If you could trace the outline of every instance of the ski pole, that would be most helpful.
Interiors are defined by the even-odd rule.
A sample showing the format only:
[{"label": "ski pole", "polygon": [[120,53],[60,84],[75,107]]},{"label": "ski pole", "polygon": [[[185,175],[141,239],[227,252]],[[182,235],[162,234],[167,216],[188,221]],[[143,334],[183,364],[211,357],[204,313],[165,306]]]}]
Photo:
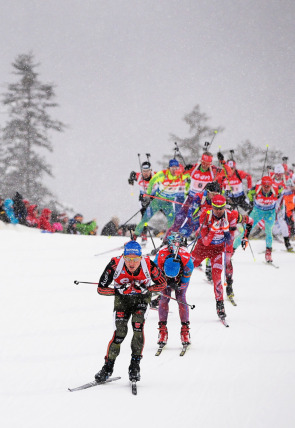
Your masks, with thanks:
[{"label": "ski pole", "polygon": [[140,169],[143,183],[144,190],[145,194],[147,190],[145,181],[143,175],[142,166],[140,156],[140,154],[138,154],[138,157]]},{"label": "ski pole", "polygon": [[211,146],[218,131],[216,130],[214,130],[214,133],[212,138],[210,142],[205,142],[204,145],[204,151],[208,151]]},{"label": "ski pole", "polygon": [[261,179],[263,177],[266,163],[268,151],[269,146],[267,143],[266,148],[267,146],[266,153],[264,163],[262,174],[262,175]]},{"label": "ski pole", "polygon": [[182,155],[178,146],[177,142],[173,143],[175,144],[175,148],[174,149],[176,154],[177,152],[182,161],[184,165],[184,166],[188,166],[187,165]]},{"label": "ski pole", "polygon": [[179,299],[174,298],[171,296],[165,294],[161,292],[159,293],[155,293],[158,294],[159,294],[163,296],[164,297],[177,301],[179,303],[189,307],[193,310],[195,307],[195,305],[193,305],[177,300]]},{"label": "ski pole", "polygon": [[80,283],[83,284],[87,284],[98,285],[98,283],[91,282],[79,281],[75,280],[74,283],[74,284],[79,285]]},{"label": "ski pole", "polygon": [[154,247],[155,250],[156,248],[151,232],[150,229],[148,225],[148,223],[143,224],[145,225],[148,231]]},{"label": "ski pole", "polygon": [[201,234],[201,231],[202,227],[210,214],[210,210],[209,210],[205,213],[207,214],[202,224],[199,225],[199,231],[195,239],[194,239],[190,253],[192,253],[199,238]]},{"label": "ski pole", "polygon": [[121,227],[125,226],[128,222],[136,216],[141,210],[140,208],[134,215],[127,220],[124,224],[119,227]]},{"label": "ski pole", "polygon": [[[253,258],[254,262],[256,262],[256,261],[252,247],[250,243],[249,237],[248,236],[248,241],[249,247],[251,251]],[[245,233],[245,229],[246,229],[244,225],[243,226],[244,231]]]},{"label": "ski pole", "polygon": [[175,201],[165,198],[158,197],[153,195],[145,194],[143,195],[144,197],[149,196],[151,198],[160,199],[158,200],[166,201],[171,203],[178,204],[182,206],[191,206],[180,202]]},{"label": "ski pole", "polygon": [[[195,307],[195,305],[191,305],[187,303],[180,301],[177,299],[162,293],[157,292],[157,293],[154,294],[159,294],[165,296],[163,297],[169,298],[176,301],[181,304],[188,306],[192,309],[196,308]],[[87,284],[98,285],[98,283],[93,282],[79,281],[75,280],[74,283],[75,284],[77,285],[82,284]]]},{"label": "ski pole", "polygon": [[254,262],[256,262],[256,261],[252,247],[248,238],[249,247],[251,251],[253,258]]}]

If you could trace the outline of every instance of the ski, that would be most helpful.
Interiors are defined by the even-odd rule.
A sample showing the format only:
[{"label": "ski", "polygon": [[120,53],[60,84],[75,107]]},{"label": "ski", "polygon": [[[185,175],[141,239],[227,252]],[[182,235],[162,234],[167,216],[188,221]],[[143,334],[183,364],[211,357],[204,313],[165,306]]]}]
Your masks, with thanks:
[{"label": "ski", "polygon": [[157,352],[156,351],[155,356],[159,356],[162,352],[162,351],[164,348],[166,344],[163,344],[159,345]]},{"label": "ski", "polygon": [[101,382],[93,381],[77,387],[73,388],[68,388],[69,391],[72,392],[80,390],[83,390],[92,387],[100,385],[111,382],[121,379],[121,377],[112,377],[114,378],[110,378],[105,381]]},{"label": "ski", "polygon": [[229,325],[226,320],[225,318],[219,318],[221,322],[225,327],[229,327]]},{"label": "ski", "polygon": [[274,264],[273,262],[265,262],[267,261],[263,262],[267,265],[271,266],[277,269],[279,268],[279,266]]},{"label": "ski", "polygon": [[237,305],[234,299],[233,298],[233,297],[228,296],[227,295],[228,299],[233,306],[237,306]]},{"label": "ski", "polygon": [[137,387],[136,380],[132,380],[131,383],[132,394],[135,395],[137,395]]},{"label": "ski", "polygon": [[184,356],[190,344],[188,343],[181,345],[183,346],[181,351],[179,355],[182,356]]}]

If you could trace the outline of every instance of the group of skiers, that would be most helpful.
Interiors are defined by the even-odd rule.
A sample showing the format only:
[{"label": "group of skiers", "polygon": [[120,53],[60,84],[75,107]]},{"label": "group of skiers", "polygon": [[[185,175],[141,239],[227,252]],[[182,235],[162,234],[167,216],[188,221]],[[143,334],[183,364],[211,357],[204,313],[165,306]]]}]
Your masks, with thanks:
[{"label": "group of skiers", "polygon": [[[188,305],[186,301],[186,293],[193,271],[206,259],[206,276],[213,281],[217,315],[226,326],[223,292],[222,271],[225,265],[226,292],[229,299],[234,305],[232,255],[240,244],[245,251],[249,243],[249,236],[252,229],[258,224],[265,229],[266,239],[266,248],[265,255],[266,263],[272,263],[272,231],[275,223],[278,231],[282,233],[287,251],[291,251],[290,234],[294,234],[294,218],[295,174],[284,164],[276,165],[273,172],[266,174],[253,186],[251,175],[237,168],[234,159],[229,159],[226,163],[221,152],[217,154],[219,166],[213,165],[213,155],[208,151],[204,151],[200,161],[193,165],[182,166],[175,158],[170,160],[167,169],[154,173],[149,162],[142,162],[140,172],[131,172],[128,182],[132,185],[136,182],[139,186],[142,219],[137,225],[130,241],[125,244],[123,254],[111,259],[100,278],[97,292],[102,295],[115,295],[115,332],[108,346],[103,367],[95,376],[96,382],[105,382],[112,374],[115,361],[120,351],[120,346],[127,333],[127,324],[131,317],[133,332],[131,347],[132,352],[129,370],[130,381],[140,381],[140,364],[144,342],[144,325],[148,306],[157,300],[159,317],[159,331],[158,344],[161,349],[166,345],[168,338],[167,322],[171,295],[173,290],[178,303],[181,326],[180,333],[182,345],[186,348],[190,343]],[[167,217],[167,230],[161,246],[151,253],[156,256],[153,262],[149,256],[142,256],[142,246],[136,241],[140,235],[144,246],[149,221],[159,210]],[[160,294],[157,299],[152,300],[153,291]],[[188,250],[187,239],[191,240],[192,249]]]}]

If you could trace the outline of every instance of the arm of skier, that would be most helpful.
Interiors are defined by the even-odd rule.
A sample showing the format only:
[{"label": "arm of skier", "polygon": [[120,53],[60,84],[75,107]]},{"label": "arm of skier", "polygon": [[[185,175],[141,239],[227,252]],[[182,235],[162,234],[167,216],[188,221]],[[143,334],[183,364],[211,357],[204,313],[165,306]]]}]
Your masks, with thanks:
[{"label": "arm of skier", "polygon": [[109,296],[115,294],[115,289],[110,287],[108,286],[112,283],[114,274],[115,273],[116,265],[114,259],[112,259],[108,264],[105,269],[100,278],[97,289],[98,294],[103,295]]},{"label": "arm of skier", "polygon": [[160,171],[154,175],[149,182],[149,184],[147,190],[147,194],[150,195],[151,195],[153,188],[155,184],[155,183],[163,181],[165,177],[163,172],[161,171]]},{"label": "arm of skier", "polygon": [[151,265],[151,278],[154,283],[152,286],[148,287],[148,290],[152,292],[159,292],[164,291],[167,285],[167,282],[165,277],[163,273],[153,261],[152,260],[150,261]]}]

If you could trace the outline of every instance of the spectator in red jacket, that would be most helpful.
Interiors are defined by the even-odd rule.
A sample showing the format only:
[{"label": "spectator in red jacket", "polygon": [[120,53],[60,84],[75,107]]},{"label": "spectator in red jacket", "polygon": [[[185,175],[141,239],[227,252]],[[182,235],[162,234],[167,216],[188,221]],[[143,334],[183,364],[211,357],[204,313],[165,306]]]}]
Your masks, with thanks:
[{"label": "spectator in red jacket", "polygon": [[26,221],[28,226],[31,227],[38,227],[39,220],[38,219],[38,214],[37,205],[33,205],[35,204],[27,206],[27,214]]},{"label": "spectator in red jacket", "polygon": [[38,226],[36,226],[40,229],[50,232],[55,232],[55,228],[52,225],[50,221],[51,219],[51,215],[52,211],[50,209],[46,208],[44,208],[41,213],[41,216],[39,217]]}]

